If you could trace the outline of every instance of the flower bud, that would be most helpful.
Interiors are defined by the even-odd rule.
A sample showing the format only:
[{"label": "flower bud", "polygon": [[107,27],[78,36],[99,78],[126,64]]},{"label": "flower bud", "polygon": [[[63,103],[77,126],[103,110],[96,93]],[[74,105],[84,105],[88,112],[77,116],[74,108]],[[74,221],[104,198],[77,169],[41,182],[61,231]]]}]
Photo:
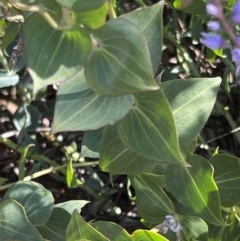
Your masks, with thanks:
[{"label": "flower bud", "polygon": [[206,5],[206,10],[207,14],[213,16],[217,17],[221,17],[220,14],[220,10],[216,5],[212,4],[211,5],[210,3]]},{"label": "flower bud", "polygon": [[240,22],[240,0],[237,0],[237,1],[233,7],[232,12],[232,20],[234,24],[239,24]]},{"label": "flower bud", "polygon": [[201,40],[199,41],[207,47],[213,50],[219,49],[223,48],[227,46],[227,44],[223,37],[217,34],[211,34],[205,33],[201,33],[201,34],[203,38],[199,39]]},{"label": "flower bud", "polygon": [[213,31],[219,31],[221,28],[221,26],[219,22],[215,21],[210,21],[207,25],[210,30]]}]

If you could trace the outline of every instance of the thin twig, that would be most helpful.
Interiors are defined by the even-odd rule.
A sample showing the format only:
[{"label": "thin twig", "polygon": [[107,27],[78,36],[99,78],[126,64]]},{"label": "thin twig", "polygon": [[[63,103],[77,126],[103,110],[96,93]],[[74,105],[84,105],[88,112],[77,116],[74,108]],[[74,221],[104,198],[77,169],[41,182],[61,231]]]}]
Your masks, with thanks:
[{"label": "thin twig", "polygon": [[[28,129],[27,132],[31,132],[35,133],[40,132],[47,132],[51,131],[52,128],[50,127],[39,127],[35,129]],[[17,130],[11,130],[13,131],[9,131],[2,134],[1,135],[2,138],[8,138],[19,134],[21,132]]]},{"label": "thin twig", "polygon": [[[33,174],[25,177],[24,179],[23,177],[23,181],[30,181],[32,180],[40,177],[51,173],[54,172],[59,171],[66,168],[67,166],[67,164],[66,164],[59,166],[55,167],[51,167],[40,171]],[[98,161],[95,161],[91,162],[79,163],[73,164],[73,168],[82,167],[98,165]],[[18,183],[16,182],[12,182],[14,183],[7,184],[0,187],[0,191],[3,190],[10,188],[13,184]]]}]

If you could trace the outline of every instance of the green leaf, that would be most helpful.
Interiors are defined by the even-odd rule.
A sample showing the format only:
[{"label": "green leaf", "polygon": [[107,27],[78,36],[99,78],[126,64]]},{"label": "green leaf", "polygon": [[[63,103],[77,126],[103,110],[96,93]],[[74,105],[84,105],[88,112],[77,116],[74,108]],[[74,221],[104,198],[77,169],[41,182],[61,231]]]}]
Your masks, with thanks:
[{"label": "green leaf", "polygon": [[46,240],[57,241],[65,241],[66,239],[66,231],[71,218],[71,215],[65,210],[61,208],[54,208],[51,216],[47,223],[43,226],[37,228],[38,230],[41,234]]},{"label": "green leaf", "polygon": [[174,7],[177,9],[190,14],[202,15],[206,15],[206,3],[202,0],[175,0],[174,3]]},{"label": "green leaf", "polygon": [[60,208],[64,209],[70,213],[70,214],[74,214],[73,213],[76,209],[78,213],[80,213],[82,208],[88,203],[89,203],[89,201],[81,200],[72,200],[65,202],[54,205],[55,208]]},{"label": "green leaf", "polygon": [[197,136],[204,126],[207,121],[212,110],[214,105],[221,81],[219,77],[215,78],[209,78],[178,80],[174,80],[166,82],[160,85],[160,87],[167,98],[171,106],[179,137],[180,142],[191,142]]},{"label": "green leaf", "polygon": [[239,219],[237,218],[235,213],[231,213],[231,215],[229,215],[228,222],[231,223],[230,225],[224,228],[222,236],[222,241],[227,240],[235,241],[239,241],[240,239],[240,232]]},{"label": "green leaf", "polygon": [[[15,74],[21,70],[26,67],[26,63],[24,55],[21,53],[16,59],[15,61],[14,59],[14,66],[10,73],[10,75],[14,75]],[[7,58],[8,63],[10,62],[11,56],[14,56],[16,49],[15,50],[16,44],[19,39],[15,38],[15,42],[14,40],[7,48],[6,51],[7,51],[6,55],[10,55]],[[20,77],[17,74],[18,78]]]},{"label": "green leaf", "polygon": [[[180,241],[178,240],[185,241],[208,241],[208,225],[201,219],[197,217],[193,216],[186,216],[174,215],[176,220],[176,221],[180,223],[181,227],[179,234],[179,239],[176,234],[176,233],[169,229],[167,233],[162,235],[172,241]],[[161,224],[154,228],[162,227],[161,226]]]},{"label": "green leaf", "polygon": [[91,131],[88,131],[84,132],[81,149],[81,155],[82,157],[95,158],[99,158],[100,145],[102,138],[103,128],[95,130]]},{"label": "green leaf", "polygon": [[41,116],[39,110],[35,107],[31,105],[28,105],[26,108],[28,112],[28,113],[27,117],[26,114],[25,110],[22,105],[21,105],[14,114],[13,117],[13,121],[15,128],[19,131],[20,131],[24,128],[27,130],[33,130],[37,128],[39,124],[39,121]]},{"label": "green leaf", "polygon": [[[31,224],[26,216],[25,210],[23,208],[19,203],[13,200],[3,200],[0,204],[0,240],[9,241],[15,240],[17,241],[21,240],[28,241],[44,241],[37,229]],[[41,216],[40,214],[39,217]]]},{"label": "green leaf", "polygon": [[192,154],[196,147],[197,143],[197,138],[194,139],[190,142],[184,142],[180,143],[180,148],[183,155],[185,157],[190,154]]},{"label": "green leaf", "polygon": [[19,75],[15,74],[10,75],[5,72],[7,71],[0,69],[0,88],[2,88],[11,86],[15,86],[19,81]]},{"label": "green leaf", "polygon": [[92,29],[96,29],[104,25],[104,24],[106,20],[106,16],[108,12],[108,4],[106,1],[101,7],[95,10],[90,11],[81,13],[75,12],[73,12],[74,21],[79,24],[82,24]]},{"label": "green leaf", "polygon": [[214,168],[214,179],[218,187],[221,200],[221,205],[225,207],[231,207],[235,205],[236,203],[240,201],[240,174],[239,159],[236,157],[229,155],[221,154],[219,154],[212,157],[210,161]]},{"label": "green leaf", "polygon": [[66,178],[67,186],[70,188],[76,188],[82,185],[83,184],[75,175],[72,165],[72,160],[71,158],[68,160],[66,174]]},{"label": "green leaf", "polygon": [[109,240],[114,241],[169,241],[160,235],[151,231],[145,230],[136,230],[131,236],[127,233],[125,229],[124,229],[120,226],[114,223],[101,221],[97,221],[99,222],[92,223],[92,226],[108,238]]},{"label": "green leaf", "polygon": [[36,5],[41,3],[43,1],[41,0],[21,0],[21,2],[26,4],[29,5]]},{"label": "green leaf", "polygon": [[105,0],[93,0],[89,1],[81,0],[56,0],[59,4],[69,9],[80,12],[86,12],[98,9],[99,8],[107,1]]},{"label": "green leaf", "polygon": [[134,95],[135,99],[135,104],[125,118],[118,123],[118,132],[121,139],[126,146],[131,150],[143,157],[160,162],[171,163],[185,163],[179,149],[178,140],[172,114],[170,107],[165,97],[159,89],[159,91],[139,93]]},{"label": "green leaf", "polygon": [[137,204],[137,208],[140,215],[145,221],[156,225],[160,223],[162,219],[161,215],[162,216],[169,214],[175,213],[173,202],[171,201],[163,190],[165,184],[165,180],[164,176],[160,175],[150,174],[141,174],[134,177],[134,185],[137,199],[136,200]]},{"label": "green leaf", "polygon": [[111,222],[102,221],[98,221],[91,224],[93,228],[94,228],[97,230],[110,240],[113,241],[132,241],[131,237],[127,232],[126,230],[121,227],[121,226]]},{"label": "green leaf", "polygon": [[121,16],[122,17],[130,21],[136,25],[143,33],[147,42],[148,48],[150,53],[153,72],[154,72],[155,74],[158,69],[160,62],[162,49],[163,33],[162,13],[164,5],[164,2],[160,1],[158,4],[152,5],[154,6],[144,8]]},{"label": "green leaf", "polygon": [[111,96],[130,94],[134,92],[155,90],[159,88],[154,81],[151,66],[151,62],[146,41],[143,35],[139,29],[129,21],[122,18],[109,21],[101,28],[93,32],[93,36],[97,42],[98,46],[96,46],[85,68],[85,73],[86,79],[89,85],[94,91],[100,95]]},{"label": "green leaf", "polygon": [[90,149],[86,146],[85,145],[81,147],[81,157],[88,158],[99,159],[99,152],[95,152]]},{"label": "green leaf", "polygon": [[133,231],[132,237],[132,241],[167,241],[169,240],[160,235],[151,231],[145,230],[138,230],[134,232]]},{"label": "green leaf", "polygon": [[2,47],[5,53],[8,54],[10,53],[7,53],[7,47],[14,41],[18,34],[20,30],[21,26],[21,24],[19,23],[13,22],[9,22],[4,35],[3,38],[3,43]]},{"label": "green leaf", "polygon": [[52,213],[54,200],[51,192],[46,189],[40,184],[34,182],[30,182],[20,181],[15,184],[9,189],[8,190],[4,196],[4,200],[8,199],[12,199],[15,200],[23,206],[27,216],[30,222],[35,226],[41,226],[45,224],[48,220]]},{"label": "green leaf", "polygon": [[224,229],[224,227],[218,227],[210,224],[209,226],[208,224],[209,228],[209,236],[208,241],[224,241],[222,240],[222,236]]},{"label": "green leaf", "polygon": [[208,241],[208,225],[201,219],[197,217],[191,216],[180,216],[179,214],[178,218],[180,223],[182,227],[182,229],[180,233],[181,240],[184,241],[195,240]]},{"label": "green leaf", "polygon": [[201,156],[195,155],[189,155],[187,161],[192,167],[186,167],[178,165],[169,165],[166,171],[166,182],[168,187],[171,192],[181,203],[195,211],[198,216],[202,218],[208,222],[213,224],[217,226],[222,226],[226,225],[221,215],[220,203],[218,190],[216,185],[213,179],[213,169],[209,162]]},{"label": "green leaf", "polygon": [[129,111],[133,103],[133,99],[132,96],[106,97],[100,96],[96,94],[90,89],[85,80],[84,75],[82,70],[73,78],[61,84],[57,94],[57,98],[56,102],[53,127],[53,132],[67,131],[88,130],[94,130],[110,124],[113,124],[120,119],[122,119]]},{"label": "green leaf", "polygon": [[103,128],[95,130],[91,131],[88,131],[84,132],[83,140],[82,141],[82,145],[84,145],[86,146],[93,151],[98,152],[99,152],[101,140],[102,140],[103,130]]},{"label": "green leaf", "polygon": [[35,93],[41,88],[47,85],[64,81],[76,75],[82,68],[92,48],[92,43],[89,35],[82,27],[74,26],[68,30],[56,30],[49,26],[43,17],[36,13],[33,13],[24,26],[24,44],[28,47],[24,49],[29,72],[34,82],[34,91]]},{"label": "green leaf", "polygon": [[100,148],[100,157],[99,164],[102,170],[106,172],[112,173],[123,174],[133,174],[142,173],[146,171],[152,170],[156,164],[156,162],[151,160],[146,159],[136,154],[128,149],[122,142],[118,134],[117,128],[116,124],[112,126],[109,126],[104,129],[103,137]]},{"label": "green leaf", "polygon": [[200,17],[196,15],[192,15],[191,18],[190,26],[191,32],[192,43],[194,44],[199,43],[199,41],[201,37],[201,32],[204,31],[204,22],[203,18],[200,18]]},{"label": "green leaf", "polygon": [[8,179],[3,177],[0,177],[0,186],[2,186]]},{"label": "green leaf", "polygon": [[83,240],[89,240],[106,241],[110,241],[109,239],[104,236],[99,232],[95,229],[89,224],[75,211],[73,214],[70,222],[67,229],[66,240],[67,241],[72,241]]}]

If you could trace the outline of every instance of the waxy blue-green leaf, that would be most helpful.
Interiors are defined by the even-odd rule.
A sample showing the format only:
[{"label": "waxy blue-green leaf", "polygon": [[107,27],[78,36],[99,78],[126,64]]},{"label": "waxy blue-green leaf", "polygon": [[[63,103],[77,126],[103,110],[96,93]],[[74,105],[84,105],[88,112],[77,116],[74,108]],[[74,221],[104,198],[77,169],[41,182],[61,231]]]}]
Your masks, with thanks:
[{"label": "waxy blue-green leaf", "polygon": [[190,142],[184,142],[180,143],[180,145],[181,153],[184,154],[182,155],[186,157],[188,154],[192,154],[196,147],[197,143],[197,138],[194,139]]},{"label": "waxy blue-green leaf", "polygon": [[97,230],[109,239],[109,240],[114,241],[132,241],[132,240],[131,236],[127,233],[127,231],[120,226],[112,222],[100,221],[98,221],[91,224],[91,226]]},{"label": "waxy blue-green leaf", "polygon": [[103,129],[104,128],[100,128],[100,129],[89,131],[84,132],[81,149],[81,155],[82,157],[95,158],[99,158],[100,144],[102,139]]},{"label": "waxy blue-green leaf", "polygon": [[122,142],[118,134],[117,125],[112,125],[114,126],[109,126],[104,129],[103,137],[100,148],[100,157],[99,164],[102,170],[107,172],[119,174],[134,174],[141,173],[152,170],[156,164],[156,162],[152,160],[149,160],[138,155],[127,148]]},{"label": "waxy blue-green leaf", "polygon": [[19,81],[19,75],[15,74],[11,75],[8,75],[5,70],[0,69],[0,88],[8,87],[11,86],[15,86]]},{"label": "waxy blue-green leaf", "polygon": [[41,88],[47,85],[70,79],[78,73],[82,68],[92,48],[92,42],[88,33],[82,27],[74,26],[68,30],[55,30],[46,22],[44,18],[37,13],[35,13],[30,16],[28,20],[24,25],[24,41],[26,48],[24,48],[29,73],[32,77],[34,82],[34,91],[35,93]]},{"label": "waxy blue-green leaf", "polygon": [[54,205],[55,208],[61,208],[67,211],[71,214],[72,214],[76,209],[78,213],[80,213],[82,208],[88,203],[89,203],[89,201],[81,200],[72,200],[65,202]]},{"label": "waxy blue-green leaf", "polygon": [[89,85],[97,94],[107,96],[112,96],[129,94],[141,91],[146,91],[155,90],[159,88],[155,82],[154,82],[150,58],[146,41],[141,31],[136,26],[126,19],[120,18],[109,21],[101,28],[93,32],[93,37],[97,42],[94,50],[90,57],[90,58],[85,67],[85,73],[86,79]]},{"label": "waxy blue-green leaf", "polygon": [[56,0],[59,4],[65,7],[74,11],[81,12],[86,12],[95,10],[101,7],[106,1],[107,0],[92,0],[88,1],[84,0]]},{"label": "waxy blue-green leaf", "polygon": [[98,129],[104,126],[113,124],[120,119],[122,119],[129,111],[133,103],[133,97],[129,95],[125,96],[111,97],[106,97],[100,96],[93,92],[86,83],[83,71],[81,71],[73,78],[61,84],[57,94],[57,98],[56,102],[53,127],[53,132],[67,131],[86,130],[93,130]]},{"label": "waxy blue-green leaf", "polygon": [[157,91],[140,93],[135,94],[135,104],[125,118],[118,122],[118,132],[121,139],[126,146],[131,150],[143,157],[157,161],[167,163],[184,164],[185,162],[180,152],[176,130],[171,110],[166,98],[160,90]]},{"label": "waxy blue-green leaf", "polygon": [[196,155],[189,155],[187,161],[192,167],[186,167],[178,165],[169,165],[166,171],[166,180],[167,186],[173,195],[182,203],[186,206],[194,210],[197,216],[201,217],[202,219],[217,226],[222,226],[226,225],[222,217],[221,212],[220,203],[220,199],[217,187],[213,179],[213,168],[207,160],[200,156]]},{"label": "waxy blue-green leaf", "polygon": [[106,16],[108,12],[108,2],[105,2],[101,7],[95,10],[90,11],[86,12],[73,12],[73,14],[74,22],[78,24],[82,24],[92,29],[96,29],[99,28],[104,25],[104,24],[106,20]]},{"label": "waxy blue-green leaf", "polygon": [[150,174],[141,174],[134,176],[134,186],[136,194],[137,209],[140,215],[145,221],[156,225],[161,222],[163,216],[174,213],[175,212],[173,203],[171,201],[163,190],[165,184],[165,180],[164,176],[160,175]]},{"label": "waxy blue-green leaf", "polygon": [[164,1],[161,1],[157,4],[153,5],[150,7],[148,7],[128,13],[120,16],[126,19],[127,19],[136,25],[143,33],[147,42],[149,51],[150,53],[153,72],[154,72],[155,74],[158,69],[160,62],[162,49],[163,33],[162,13],[164,5]]},{"label": "waxy blue-green leaf", "polygon": [[160,87],[170,103],[176,126],[180,142],[191,142],[200,132],[206,123],[209,116],[213,108],[217,95],[221,81],[221,78],[217,77],[218,78],[209,78],[178,80],[174,80],[166,82],[160,85]]},{"label": "waxy blue-green leaf", "polygon": [[30,222],[35,226],[40,226],[45,224],[48,220],[52,213],[54,200],[51,192],[43,187],[41,184],[34,182],[30,182],[20,181],[15,184],[9,189],[8,190],[4,196],[4,200],[8,199],[12,199],[16,201],[22,205]]},{"label": "waxy blue-green leaf", "polygon": [[6,199],[8,200],[3,200],[0,204],[0,240],[5,241],[16,241],[20,240],[29,241],[45,241],[47,240],[43,239],[38,231],[34,226],[28,219],[26,215],[25,211],[22,205],[16,201],[14,200]]},{"label": "waxy blue-green leaf", "polygon": [[[20,105],[18,109],[16,111],[13,116],[13,123],[15,127],[18,131],[21,131],[23,128],[27,130],[32,129],[32,130],[37,128],[39,124],[39,119],[41,118],[41,114],[38,109],[34,106],[33,105],[29,105],[24,108],[24,107]],[[27,109],[28,114],[26,118],[26,111]]]},{"label": "waxy blue-green leaf", "polygon": [[57,241],[65,241],[66,239],[66,231],[71,218],[71,215],[65,210],[61,208],[54,208],[52,214],[50,218],[46,224],[42,226],[37,228],[38,230],[41,234],[46,240]]},{"label": "waxy blue-green leaf", "polygon": [[103,235],[89,224],[75,211],[73,214],[67,229],[66,236],[66,241],[89,240],[88,241],[92,240],[103,241],[111,241]]},{"label": "waxy blue-green leaf", "polygon": [[231,207],[235,205],[236,203],[240,201],[240,175],[239,158],[229,155],[221,154],[219,154],[212,157],[210,161],[214,168],[214,179],[218,187],[221,200],[221,205],[225,207]]}]

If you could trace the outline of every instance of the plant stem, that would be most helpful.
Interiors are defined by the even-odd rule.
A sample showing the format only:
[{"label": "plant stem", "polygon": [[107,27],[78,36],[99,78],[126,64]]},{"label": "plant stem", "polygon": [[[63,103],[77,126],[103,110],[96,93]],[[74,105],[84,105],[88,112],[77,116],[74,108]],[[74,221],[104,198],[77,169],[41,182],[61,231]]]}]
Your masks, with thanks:
[{"label": "plant stem", "polygon": [[108,11],[108,15],[110,19],[114,19],[117,18],[117,15],[116,15],[112,1],[113,0],[108,0],[108,4],[109,10]]},{"label": "plant stem", "polygon": [[233,29],[231,25],[228,24],[227,20],[223,11],[223,6],[221,1],[219,0],[215,0],[214,3],[218,8],[220,11],[220,13],[219,20],[223,28],[226,32],[228,36],[229,36],[233,43],[235,42],[236,36]]},{"label": "plant stem", "polygon": [[[217,107],[221,112],[227,120],[229,124],[232,129],[233,130],[237,128],[238,127],[233,120],[233,119],[229,112],[223,107],[219,101],[216,101],[216,105]],[[240,132],[234,132],[235,135],[237,139],[239,144],[240,144]]]},{"label": "plant stem", "polygon": [[[42,155],[35,154],[33,155],[27,155],[28,158],[31,158],[35,160],[40,162],[44,162],[50,165],[55,167],[58,166],[55,161],[52,160]],[[6,138],[3,138],[1,135],[0,138],[0,143],[6,144],[5,145],[21,154],[22,152],[23,154],[23,148],[18,146],[18,145]]]},{"label": "plant stem", "polygon": [[136,3],[140,5],[139,6],[143,7],[144,9],[146,7],[145,3],[141,0],[135,0]]},{"label": "plant stem", "polygon": [[[59,171],[66,168],[67,166],[67,164],[64,164],[64,165],[53,167],[48,168],[35,173],[31,175],[27,176],[23,178],[23,181],[30,181],[39,177],[49,174],[53,172]],[[99,162],[98,161],[95,161],[91,162],[79,163],[73,164],[73,168],[82,167],[97,165],[98,165]],[[9,188],[14,184],[18,182],[12,182],[14,183],[7,184],[0,187],[0,190],[4,190]]]},{"label": "plant stem", "polygon": [[25,175],[25,161],[27,154],[28,151],[31,146],[36,146],[33,144],[31,144],[23,148],[23,153],[22,151],[19,163],[19,180],[23,180]]},{"label": "plant stem", "polygon": [[230,62],[228,58],[222,58],[222,60],[226,67],[229,67],[232,73],[235,74],[236,73],[236,69],[234,65],[233,66],[232,62]]}]

